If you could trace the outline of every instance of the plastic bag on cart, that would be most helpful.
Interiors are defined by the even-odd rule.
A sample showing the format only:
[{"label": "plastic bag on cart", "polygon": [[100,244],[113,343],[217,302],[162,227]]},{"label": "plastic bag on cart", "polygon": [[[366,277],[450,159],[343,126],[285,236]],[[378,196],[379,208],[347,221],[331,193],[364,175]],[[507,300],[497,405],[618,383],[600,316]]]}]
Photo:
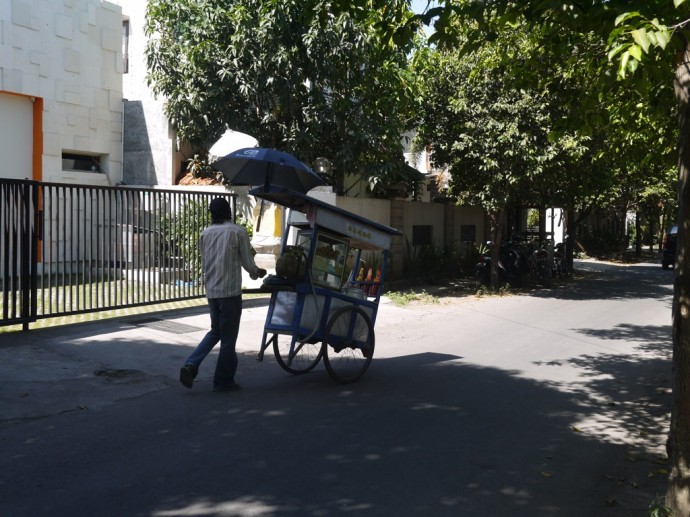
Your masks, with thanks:
[{"label": "plastic bag on cart", "polygon": [[306,255],[304,249],[298,246],[286,246],[283,254],[276,259],[276,275],[281,278],[288,280],[297,281],[305,279],[306,270]]}]

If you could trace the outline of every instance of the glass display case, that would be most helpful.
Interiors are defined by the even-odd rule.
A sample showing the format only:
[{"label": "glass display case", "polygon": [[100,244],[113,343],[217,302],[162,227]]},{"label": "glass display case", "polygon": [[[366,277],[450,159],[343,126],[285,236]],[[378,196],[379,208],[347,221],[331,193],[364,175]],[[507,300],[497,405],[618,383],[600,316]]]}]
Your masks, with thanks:
[{"label": "glass display case", "polygon": [[[314,250],[314,255],[312,259],[312,271],[311,269],[312,282],[316,285],[327,287],[333,289],[340,290],[343,282],[343,277],[345,270],[345,265],[348,254],[348,243],[347,241],[323,232],[319,232]],[[302,247],[308,252],[311,246],[311,234],[306,232],[300,232],[297,244]]]}]

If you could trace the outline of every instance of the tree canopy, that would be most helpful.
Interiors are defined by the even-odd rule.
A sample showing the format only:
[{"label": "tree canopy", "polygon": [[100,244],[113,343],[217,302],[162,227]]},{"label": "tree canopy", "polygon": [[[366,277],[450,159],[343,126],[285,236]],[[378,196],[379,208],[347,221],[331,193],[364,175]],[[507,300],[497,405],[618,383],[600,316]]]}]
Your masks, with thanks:
[{"label": "tree canopy", "polygon": [[[690,515],[690,379],[690,264],[686,253],[690,239],[690,26],[690,6],[686,0],[574,0],[567,2],[555,0],[538,0],[519,2],[508,0],[494,0],[490,2],[467,0],[440,0],[441,7],[428,10],[415,20],[435,25],[434,41],[441,46],[470,48],[482,45],[521,19],[544,35],[545,46],[563,48],[559,43],[565,30],[606,40],[605,52],[595,52],[582,62],[589,70],[599,70],[601,79],[614,75],[623,80],[630,93],[626,118],[634,117],[635,111],[629,107],[646,104],[645,116],[659,108],[662,113],[670,111],[662,104],[654,105],[660,91],[668,88],[672,81],[677,104],[678,122],[678,216],[679,228],[675,274],[672,335],[674,355],[673,401],[668,446],[670,472],[666,503],[672,515]],[[606,102],[609,96],[606,80],[592,82],[590,96]],[[635,158],[645,154],[636,148],[632,133],[618,132],[620,149],[636,149]],[[404,35],[396,23],[385,29],[386,34]],[[605,71],[608,64],[616,64],[616,74]],[[470,20],[473,24],[469,33],[460,31]],[[629,166],[633,159],[623,160]],[[670,143],[665,140],[662,149]],[[648,129],[660,127],[652,124]],[[646,156],[654,156],[650,150]],[[615,119],[615,112],[609,115]]]},{"label": "tree canopy", "polygon": [[[583,181],[569,182],[568,176],[588,150],[587,135],[582,134],[578,125],[568,120],[572,108],[568,101],[572,89],[554,88],[522,79],[519,75],[535,44],[525,30],[512,30],[493,42],[466,54],[455,51],[429,52],[424,93],[427,108],[420,124],[418,138],[432,147],[432,160],[437,167],[449,167],[452,191],[462,202],[482,205],[488,212],[518,202],[530,206],[567,201],[567,207],[572,201],[573,186]],[[522,63],[503,59],[507,47],[521,47]]]},{"label": "tree canopy", "polygon": [[[666,504],[679,515],[690,515],[690,284],[690,262],[686,258],[690,235],[690,4],[685,0],[441,0],[418,16],[412,16],[407,0],[148,0],[148,60],[153,90],[167,99],[166,112],[183,138],[204,144],[228,127],[254,135],[264,145],[290,151],[310,164],[317,155],[331,158],[341,182],[344,173],[394,165],[401,153],[400,137],[420,116],[417,78],[410,70],[408,56],[415,43],[421,22],[434,26],[431,44],[450,53],[438,58],[439,81],[429,81],[427,94],[436,96],[435,113],[446,121],[428,121],[427,137],[437,139],[436,159],[454,168],[453,189],[482,197],[489,208],[496,207],[496,194],[525,195],[522,180],[529,177],[541,195],[591,202],[598,191],[611,198],[628,195],[634,203],[648,203],[663,190],[652,178],[662,177],[669,168],[669,150],[677,138],[679,229],[673,314],[674,394],[669,443],[670,484]],[[492,44],[519,28],[534,38],[501,47]],[[674,110],[668,100],[674,91],[679,124],[676,131],[670,129]],[[554,188],[553,172],[559,169],[563,181]],[[492,187],[485,187],[478,181],[489,173]],[[446,72],[457,88],[442,85]],[[478,124],[478,116],[491,117],[491,124]],[[520,124],[523,116],[533,127]],[[467,79],[464,86],[453,75]],[[440,103],[444,94],[452,102]],[[568,166],[578,174],[567,175]]]},{"label": "tree canopy", "polygon": [[329,0],[234,0],[148,0],[146,31],[149,39],[146,51],[150,83],[154,92],[165,99],[165,111],[181,139],[208,147],[227,127],[252,135],[264,146],[289,151],[310,165],[318,157],[326,157],[334,166],[334,183],[342,184],[344,174],[399,166],[402,161],[401,137],[410,127],[417,114],[416,80],[408,69],[408,53],[411,43],[400,47],[384,46],[376,28],[380,12],[360,9],[337,11]]}]

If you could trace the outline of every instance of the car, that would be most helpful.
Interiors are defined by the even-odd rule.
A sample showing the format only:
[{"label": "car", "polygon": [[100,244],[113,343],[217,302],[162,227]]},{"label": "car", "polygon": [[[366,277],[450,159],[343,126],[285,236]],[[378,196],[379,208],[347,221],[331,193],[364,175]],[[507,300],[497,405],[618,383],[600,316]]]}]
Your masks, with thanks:
[{"label": "car", "polygon": [[663,269],[668,269],[675,262],[676,245],[678,226],[677,224],[673,225],[665,232],[662,243],[662,255],[661,264]]}]

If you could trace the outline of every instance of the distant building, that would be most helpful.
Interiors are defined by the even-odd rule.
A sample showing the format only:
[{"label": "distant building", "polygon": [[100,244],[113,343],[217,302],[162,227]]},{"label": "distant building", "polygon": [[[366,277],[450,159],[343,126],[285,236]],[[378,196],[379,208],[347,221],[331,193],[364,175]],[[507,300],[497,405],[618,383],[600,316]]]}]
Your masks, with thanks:
[{"label": "distant building", "polygon": [[145,56],[146,36],[144,31],[146,6],[147,2],[143,0],[112,0],[122,7],[122,48],[124,65],[122,78],[124,102],[123,110],[125,131],[123,145],[124,150],[123,179],[127,185],[170,186],[175,185],[178,177],[183,170],[186,159],[191,158],[187,146],[180,146],[175,133],[163,111],[164,100],[155,98],[146,81],[147,70]]}]

